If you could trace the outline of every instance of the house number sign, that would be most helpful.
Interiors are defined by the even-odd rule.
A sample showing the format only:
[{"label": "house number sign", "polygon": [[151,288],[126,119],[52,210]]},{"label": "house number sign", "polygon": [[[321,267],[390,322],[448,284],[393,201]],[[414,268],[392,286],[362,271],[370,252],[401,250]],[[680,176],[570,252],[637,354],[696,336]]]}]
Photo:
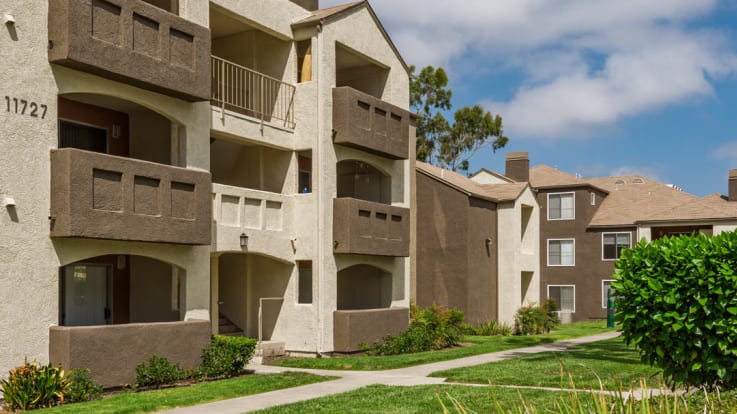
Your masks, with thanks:
[{"label": "house number sign", "polygon": [[21,98],[8,96],[4,96],[5,102],[6,112],[21,115],[26,115],[31,117],[44,119],[48,109],[47,105],[38,103]]}]

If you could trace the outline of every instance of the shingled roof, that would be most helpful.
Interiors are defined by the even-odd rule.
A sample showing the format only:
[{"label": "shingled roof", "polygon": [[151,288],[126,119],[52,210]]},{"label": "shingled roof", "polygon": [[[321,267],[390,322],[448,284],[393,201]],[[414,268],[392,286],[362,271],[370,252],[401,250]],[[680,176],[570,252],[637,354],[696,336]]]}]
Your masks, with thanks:
[{"label": "shingled roof", "polygon": [[529,184],[525,182],[502,184],[480,184],[458,173],[440,168],[423,162],[417,161],[416,166],[417,171],[457,189],[471,196],[496,202],[513,201],[517,199],[523,191]]}]

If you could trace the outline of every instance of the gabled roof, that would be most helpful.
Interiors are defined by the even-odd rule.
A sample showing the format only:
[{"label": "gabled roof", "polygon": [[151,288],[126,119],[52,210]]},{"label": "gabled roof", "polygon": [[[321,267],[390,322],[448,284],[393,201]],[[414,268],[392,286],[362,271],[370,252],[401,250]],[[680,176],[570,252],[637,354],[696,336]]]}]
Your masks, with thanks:
[{"label": "gabled roof", "polygon": [[565,188],[588,187],[594,188],[605,193],[608,191],[594,184],[587,179],[580,178],[562,171],[556,168],[543,164],[531,167],[529,173],[530,185],[534,188],[540,188],[544,189],[555,188]]},{"label": "gabled roof", "polygon": [[527,182],[518,183],[498,184],[480,184],[455,172],[443,169],[417,160],[416,165],[416,170],[431,178],[432,178],[471,196],[495,202],[515,201],[529,185]]},{"label": "gabled roof", "polygon": [[363,0],[314,11],[311,16],[309,16],[292,24],[292,29],[311,26],[318,24],[327,24],[343,16],[354,12],[363,7],[367,9],[387,42],[392,49],[409,76],[410,72],[409,67],[401,55],[371,6],[367,0]]},{"label": "gabled roof", "polygon": [[486,169],[487,168],[482,168],[477,171],[477,172],[473,173],[470,177],[472,179],[478,175],[483,174],[488,174],[508,183],[513,183],[516,181],[500,173]]}]

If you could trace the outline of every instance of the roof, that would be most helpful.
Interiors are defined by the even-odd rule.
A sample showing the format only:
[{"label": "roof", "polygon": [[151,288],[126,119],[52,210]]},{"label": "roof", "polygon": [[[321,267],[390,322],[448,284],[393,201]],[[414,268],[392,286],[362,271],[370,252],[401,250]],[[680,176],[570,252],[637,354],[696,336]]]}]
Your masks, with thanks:
[{"label": "roof", "polygon": [[727,201],[722,195],[714,194],[701,198],[668,185],[638,175],[595,178],[580,178],[546,165],[539,165],[530,169],[530,180],[533,188],[572,188],[585,186],[603,190],[608,194],[603,200],[589,223],[591,227],[635,226],[637,223],[662,222],[737,220],[737,203]]},{"label": "roof", "polygon": [[470,176],[472,178],[484,173],[487,174],[491,175],[503,181],[507,181],[505,182],[510,183],[516,182],[514,180],[500,173],[486,169],[487,168],[481,168]]},{"label": "roof", "polygon": [[332,7],[316,10],[309,16],[292,24],[292,28],[298,28],[321,24],[325,24],[342,16],[357,10],[362,7],[366,7],[384,37],[404,68],[408,75],[410,74],[410,69],[398,50],[371,6],[367,0],[362,0]]},{"label": "roof", "polygon": [[525,182],[502,184],[480,184],[455,172],[437,167],[417,160],[416,165],[416,170],[432,178],[467,194],[467,195],[496,202],[513,201],[517,199],[529,184]]}]

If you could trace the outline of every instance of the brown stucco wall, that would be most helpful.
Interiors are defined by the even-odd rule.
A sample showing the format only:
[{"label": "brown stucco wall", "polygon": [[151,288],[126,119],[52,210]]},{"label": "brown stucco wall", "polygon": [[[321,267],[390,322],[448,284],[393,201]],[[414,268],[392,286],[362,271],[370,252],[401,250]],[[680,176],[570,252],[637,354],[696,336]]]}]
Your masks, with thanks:
[{"label": "brown stucco wall", "polygon": [[135,367],[154,355],[166,357],[172,363],[177,363],[186,369],[193,369],[201,363],[201,350],[210,343],[210,321],[195,321],[143,324],[133,324],[81,327],[51,327],[49,334],[49,360],[54,365],[60,364],[65,370],[80,368],[90,369],[90,376],[92,380],[106,387],[118,386],[135,383]]},{"label": "brown stucco wall", "polygon": [[408,159],[409,153],[409,140],[410,118],[409,112],[372,96],[348,87],[338,87],[333,89],[333,119],[334,143],[356,148],[394,159]]},{"label": "brown stucco wall", "polygon": [[[606,310],[601,307],[602,280],[611,280],[615,261],[602,261],[602,232],[632,232],[631,243],[636,243],[636,227],[626,227],[599,229],[587,229],[588,224],[606,196],[603,192],[590,188],[577,188],[569,190],[575,193],[575,220],[547,220],[547,194],[551,193],[570,192],[565,189],[540,189],[537,197],[541,208],[540,245],[541,290],[540,298],[547,298],[547,285],[575,285],[575,312],[572,316],[573,322],[606,317]],[[548,239],[568,239],[575,238],[575,266],[547,266],[548,248],[547,243]],[[596,204],[591,206],[591,191],[596,192]]]},{"label": "brown stucco wall", "polygon": [[392,308],[388,309],[348,310],[333,311],[334,352],[353,352],[359,350],[358,344],[363,343],[370,345],[378,341],[388,334],[396,335],[407,329],[409,321],[409,308]]},{"label": "brown stucco wall", "polygon": [[334,253],[362,254],[399,257],[409,257],[410,219],[409,209],[385,204],[351,198],[334,198],[333,203],[333,222]]},{"label": "brown stucco wall", "polygon": [[102,76],[193,101],[210,100],[210,60],[211,38],[209,29],[199,25],[140,0],[109,0],[93,2],[89,0],[49,0],[49,62],[87,71]]},{"label": "brown stucco wall", "polygon": [[210,173],[68,148],[51,150],[51,237],[81,237],[133,241],[163,242],[181,244],[210,245],[211,231],[211,184]]},{"label": "brown stucco wall", "polygon": [[497,307],[495,301],[497,285],[497,249],[493,246],[487,252],[485,240],[490,237],[496,240],[497,230],[497,220],[496,205],[492,202],[471,198],[459,191],[418,172],[416,176],[417,204],[417,262],[415,295],[414,299],[419,306],[428,306],[432,304],[461,309],[470,323],[497,318]]}]

